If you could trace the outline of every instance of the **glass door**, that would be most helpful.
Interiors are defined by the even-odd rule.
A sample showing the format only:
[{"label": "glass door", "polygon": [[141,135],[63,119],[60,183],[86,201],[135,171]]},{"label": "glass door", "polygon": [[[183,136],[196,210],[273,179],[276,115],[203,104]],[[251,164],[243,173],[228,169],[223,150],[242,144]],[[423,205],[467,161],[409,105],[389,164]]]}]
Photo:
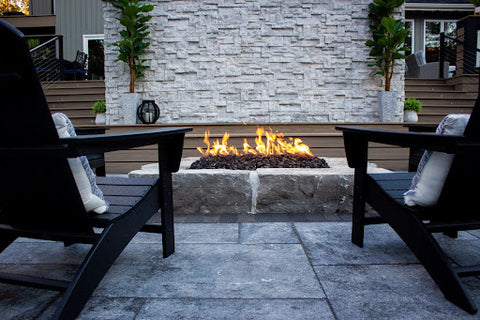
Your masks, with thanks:
[{"label": "glass door", "polygon": [[[456,38],[456,21],[429,20],[425,20],[425,51],[425,62],[432,62],[439,61],[440,43],[440,33],[444,32],[444,34],[453,38]],[[456,52],[456,45],[453,40],[446,39],[446,49],[450,52]],[[455,65],[455,57],[451,57],[451,55],[447,55],[447,59],[448,59],[451,65]]]},{"label": "glass door", "polygon": [[404,53],[407,55],[411,54],[415,52],[414,45],[415,38],[414,37],[414,29],[415,31],[414,24],[414,20],[412,20],[408,19],[410,20],[405,20],[405,29],[408,30],[408,34],[405,40],[405,44],[410,50],[410,51]]},{"label": "glass door", "polygon": [[88,57],[88,69],[89,79],[94,80],[104,80],[104,34],[94,34],[92,35],[83,35],[83,50],[87,53]]}]

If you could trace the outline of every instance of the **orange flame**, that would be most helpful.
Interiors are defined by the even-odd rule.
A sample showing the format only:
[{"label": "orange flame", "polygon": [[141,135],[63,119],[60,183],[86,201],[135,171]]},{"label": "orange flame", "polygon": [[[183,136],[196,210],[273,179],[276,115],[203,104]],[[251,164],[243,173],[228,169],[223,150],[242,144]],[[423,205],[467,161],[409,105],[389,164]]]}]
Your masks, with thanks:
[{"label": "orange flame", "polygon": [[[244,139],[243,148],[243,154],[256,154],[264,156],[287,154],[296,154],[314,156],[308,145],[304,144],[300,138],[288,138],[288,141],[284,139],[284,135],[281,133],[273,133],[272,128],[268,133],[262,128],[257,128],[256,132],[257,136],[255,139],[256,146],[254,147],[250,146],[246,138]],[[204,142],[207,146],[206,150],[198,146],[197,149],[203,156],[230,155],[241,155],[235,146],[228,146],[228,141],[230,134],[226,131],[221,142],[217,139],[212,146],[209,139],[210,134],[209,130],[205,131]],[[265,141],[264,143],[263,135],[265,135]]]}]

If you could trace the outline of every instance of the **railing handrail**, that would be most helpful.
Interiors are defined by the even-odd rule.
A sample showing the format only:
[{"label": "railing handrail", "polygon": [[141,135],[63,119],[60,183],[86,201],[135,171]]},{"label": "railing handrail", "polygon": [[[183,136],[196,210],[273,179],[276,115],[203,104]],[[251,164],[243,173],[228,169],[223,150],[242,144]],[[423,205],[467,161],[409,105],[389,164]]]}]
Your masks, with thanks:
[{"label": "railing handrail", "polygon": [[60,38],[64,36],[58,35],[57,36],[53,36],[52,38],[37,46],[31,49],[30,48],[30,53],[31,53],[43,47],[44,47],[50,43],[60,39]]},{"label": "railing handrail", "polygon": [[49,38],[48,40],[34,47],[29,50],[41,81],[47,86],[54,81],[63,80],[64,59],[63,52],[63,35],[51,34],[52,35],[34,36],[26,36],[27,39]]},{"label": "railing handrail", "polygon": [[[455,45],[459,45],[463,46],[463,57],[464,65],[462,66],[464,71],[467,70],[467,74],[475,74],[479,72],[472,69],[472,61],[475,60],[476,62],[476,57],[477,53],[480,53],[480,49],[471,45],[467,44],[463,41],[457,39],[453,37],[446,35],[443,31],[440,35],[440,42],[439,63],[440,65],[439,70],[439,78],[444,78],[444,69],[442,66],[444,65],[446,53],[445,46],[445,39],[453,41]],[[475,56],[475,58],[471,57]]]},{"label": "railing handrail", "polygon": [[[480,49],[474,47],[469,45],[466,45],[463,41],[459,40],[458,39],[447,35],[443,32],[440,34],[441,38],[443,34],[443,37],[454,41],[455,42],[462,44],[464,46],[466,46],[478,52],[480,52]],[[441,43],[443,43],[442,41]]]}]

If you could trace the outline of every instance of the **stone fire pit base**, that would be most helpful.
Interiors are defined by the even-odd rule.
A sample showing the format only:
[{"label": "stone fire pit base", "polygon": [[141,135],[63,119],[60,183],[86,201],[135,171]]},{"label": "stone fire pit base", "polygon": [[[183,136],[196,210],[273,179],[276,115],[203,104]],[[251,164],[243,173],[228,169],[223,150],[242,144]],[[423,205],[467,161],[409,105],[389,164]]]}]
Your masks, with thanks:
[{"label": "stone fire pit base", "polygon": [[[331,168],[317,169],[259,169],[252,171],[217,169],[187,169],[197,158],[183,158],[180,171],[173,174],[173,189],[175,212],[183,214],[237,214],[250,213],[254,214],[279,213],[329,213],[350,212],[352,207],[353,170],[348,167],[345,158],[324,158]],[[129,177],[158,177],[158,164],[148,164],[137,170],[130,172]],[[390,172],[386,169],[378,168],[373,164],[369,164],[369,172]]]}]

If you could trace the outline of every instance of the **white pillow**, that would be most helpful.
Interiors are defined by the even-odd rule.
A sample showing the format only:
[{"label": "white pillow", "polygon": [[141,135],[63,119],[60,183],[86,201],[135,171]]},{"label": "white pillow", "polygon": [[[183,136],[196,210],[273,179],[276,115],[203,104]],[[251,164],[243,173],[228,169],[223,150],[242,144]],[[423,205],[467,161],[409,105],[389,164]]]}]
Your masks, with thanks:
[{"label": "white pillow", "polygon": [[[96,184],[96,179],[95,175],[91,169],[85,156],[74,158],[68,158],[69,164],[83,202],[86,211],[88,212],[92,211],[98,214],[106,212],[108,208],[108,203],[104,200],[102,191],[98,187]],[[76,136],[74,128],[67,116],[61,113],[55,113],[52,117],[54,121],[59,137],[65,137]]]},{"label": "white pillow", "polygon": [[[434,152],[426,150],[419,163],[416,175],[412,180],[412,184],[409,190],[404,193],[404,201],[407,206],[432,206],[436,205],[455,155],[441,152]],[[450,114],[443,119],[436,130],[436,134],[453,135],[462,135],[468,122],[470,115],[466,114]]]}]

